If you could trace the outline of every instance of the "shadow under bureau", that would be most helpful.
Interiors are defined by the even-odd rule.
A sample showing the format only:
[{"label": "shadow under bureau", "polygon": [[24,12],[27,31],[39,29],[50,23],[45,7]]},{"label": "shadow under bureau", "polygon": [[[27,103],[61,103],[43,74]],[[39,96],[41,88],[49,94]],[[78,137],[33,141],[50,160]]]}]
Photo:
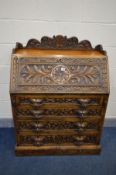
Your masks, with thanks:
[{"label": "shadow under bureau", "polygon": [[13,50],[11,63],[10,90],[13,117],[16,136],[16,147],[15,149],[16,155],[64,155],[87,154],[99,154],[101,149],[100,142],[105,114],[108,100],[109,92],[108,62],[106,52],[103,50],[101,45],[97,45],[94,49],[88,40],[83,40],[80,43],[76,37],[67,38],[66,36],[57,35],[52,38],[48,37],[42,37],[41,41],[34,39],[29,40],[25,47],[20,43],[16,43],[16,48]]}]

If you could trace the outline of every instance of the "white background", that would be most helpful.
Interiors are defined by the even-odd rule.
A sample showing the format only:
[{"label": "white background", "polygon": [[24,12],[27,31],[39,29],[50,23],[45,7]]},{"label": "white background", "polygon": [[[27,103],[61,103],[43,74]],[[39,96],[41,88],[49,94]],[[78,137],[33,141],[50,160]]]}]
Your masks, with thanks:
[{"label": "white background", "polygon": [[11,57],[10,58],[11,52],[13,47],[15,47],[15,42],[21,42],[24,44],[31,38],[35,38],[40,39],[44,35],[52,36],[59,34],[67,35],[68,37],[76,35],[80,39],[78,40],[88,39],[91,41],[93,46],[98,44],[102,44],[105,50],[107,51],[109,58],[110,75],[111,91],[106,117],[108,118],[116,116],[116,0],[0,0],[0,118],[11,118],[11,107],[9,95],[10,61]]}]

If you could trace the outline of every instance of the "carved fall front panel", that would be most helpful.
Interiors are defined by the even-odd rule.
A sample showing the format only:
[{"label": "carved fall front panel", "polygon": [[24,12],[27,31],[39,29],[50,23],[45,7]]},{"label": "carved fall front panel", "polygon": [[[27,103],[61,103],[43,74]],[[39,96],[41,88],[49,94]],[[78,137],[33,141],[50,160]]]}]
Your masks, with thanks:
[{"label": "carved fall front panel", "polygon": [[56,92],[64,92],[62,91],[69,92],[71,89],[71,92],[76,92],[80,91],[87,90],[87,87],[91,88],[91,90],[95,91],[96,86],[97,87],[97,91],[102,91],[105,85],[107,87],[106,83],[107,81],[107,75],[106,58],[96,59],[98,58],[84,58],[60,58],[56,57],[52,58],[38,58],[40,57],[34,58],[19,58],[15,57],[16,61],[13,66],[14,66],[15,71],[13,77],[14,81],[13,83],[17,85],[18,89],[21,90],[19,89],[25,90],[25,86],[26,87],[27,91],[30,86],[31,90],[36,90],[40,92],[50,92],[50,90]]},{"label": "carved fall front panel", "polygon": [[67,65],[69,66],[61,65],[46,65],[28,64],[20,67],[20,77],[19,84],[33,85],[38,84],[42,85],[61,84],[66,84],[71,85],[69,84],[82,85],[84,86],[89,85],[99,85],[100,83],[100,71],[98,66],[94,66],[76,65]]}]

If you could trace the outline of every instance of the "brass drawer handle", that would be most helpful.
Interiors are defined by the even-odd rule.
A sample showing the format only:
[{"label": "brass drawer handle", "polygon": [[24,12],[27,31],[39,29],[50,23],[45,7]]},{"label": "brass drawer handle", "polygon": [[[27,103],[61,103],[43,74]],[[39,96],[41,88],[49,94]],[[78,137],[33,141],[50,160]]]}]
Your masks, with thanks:
[{"label": "brass drawer handle", "polygon": [[88,105],[99,105],[99,101],[95,98],[92,99],[92,98],[88,99],[77,99],[77,101],[80,105],[80,106],[84,107]]},{"label": "brass drawer handle", "polygon": [[79,110],[78,112],[81,114],[86,114],[88,112],[85,110]]},{"label": "brass drawer handle", "polygon": [[86,136],[77,136],[76,135],[75,140],[80,141],[84,141],[85,137]]},{"label": "brass drawer handle", "polygon": [[43,99],[30,99],[31,105],[35,106],[39,106],[43,104]]},{"label": "brass drawer handle", "polygon": [[41,123],[34,123],[33,126],[34,129],[37,130],[41,129],[43,126],[43,124]]},{"label": "brass drawer handle", "polygon": [[80,101],[82,103],[89,103],[90,99],[78,99],[78,101]]},{"label": "brass drawer handle", "polygon": [[83,122],[81,123],[77,123],[77,126],[81,128],[85,128],[87,126],[87,122]]},{"label": "brass drawer handle", "polygon": [[82,117],[85,115],[87,115],[88,111],[86,110],[79,110],[77,111],[77,115],[78,115]]},{"label": "brass drawer handle", "polygon": [[43,142],[44,140],[44,136],[40,137],[34,137],[33,141],[34,139],[34,145],[36,146],[40,146],[44,144]]},{"label": "brass drawer handle", "polygon": [[43,102],[43,99],[31,99],[31,102],[35,103],[39,103]]},{"label": "brass drawer handle", "polygon": [[35,115],[33,116],[38,118],[43,117],[41,115],[43,114],[43,110],[32,110],[32,114]]},{"label": "brass drawer handle", "polygon": [[77,99],[77,103],[80,104],[81,107],[84,107],[90,103],[90,99]]}]

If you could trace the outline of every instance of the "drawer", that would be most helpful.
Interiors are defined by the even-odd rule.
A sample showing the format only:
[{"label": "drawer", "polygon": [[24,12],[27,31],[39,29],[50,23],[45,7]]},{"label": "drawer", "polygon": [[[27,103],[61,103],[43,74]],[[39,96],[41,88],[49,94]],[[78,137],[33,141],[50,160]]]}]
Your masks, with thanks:
[{"label": "drawer", "polygon": [[50,131],[57,130],[74,130],[78,132],[79,131],[84,131],[99,130],[100,128],[100,121],[99,117],[98,119],[87,119],[89,118],[85,119],[69,118],[64,118],[64,121],[61,117],[60,120],[57,116],[55,120],[54,119],[49,117],[50,118],[46,118],[46,120],[41,120],[43,119],[37,120],[21,120],[17,121],[17,130],[20,131],[29,131],[41,133],[41,132],[46,130],[48,131],[52,130]]},{"label": "drawer", "polygon": [[57,105],[59,104],[60,106],[65,104],[66,105],[70,105],[72,104],[78,106],[87,106],[91,105],[95,106],[102,105],[103,100],[103,96],[101,95],[70,95],[66,94],[54,95],[53,94],[51,95],[45,94],[47,95],[17,95],[16,98],[16,102],[18,106],[23,105],[24,107],[24,105],[36,107],[38,106],[38,107],[43,105],[47,106],[52,105]]},{"label": "drawer", "polygon": [[95,144],[98,142],[98,135],[96,134],[92,134],[86,135],[76,134],[72,135],[72,133],[68,134],[68,133],[65,135],[53,134],[49,135],[41,134],[37,135],[39,134],[22,134],[18,135],[17,140],[17,145],[20,146],[37,146],[54,145],[63,145],[61,144],[69,145],[71,144],[76,145]]},{"label": "drawer", "polygon": [[66,108],[35,108],[21,107],[17,107],[15,110],[16,116],[19,118],[28,118],[26,119],[31,118],[35,119],[49,117],[55,116],[53,117],[61,117],[59,116],[66,117],[72,117],[74,116],[78,118],[79,116],[79,118],[92,117],[96,117],[100,116],[102,109],[102,107],[100,106],[95,107],[89,106],[90,107],[80,108],[75,108],[77,107],[69,108],[70,107]]}]

